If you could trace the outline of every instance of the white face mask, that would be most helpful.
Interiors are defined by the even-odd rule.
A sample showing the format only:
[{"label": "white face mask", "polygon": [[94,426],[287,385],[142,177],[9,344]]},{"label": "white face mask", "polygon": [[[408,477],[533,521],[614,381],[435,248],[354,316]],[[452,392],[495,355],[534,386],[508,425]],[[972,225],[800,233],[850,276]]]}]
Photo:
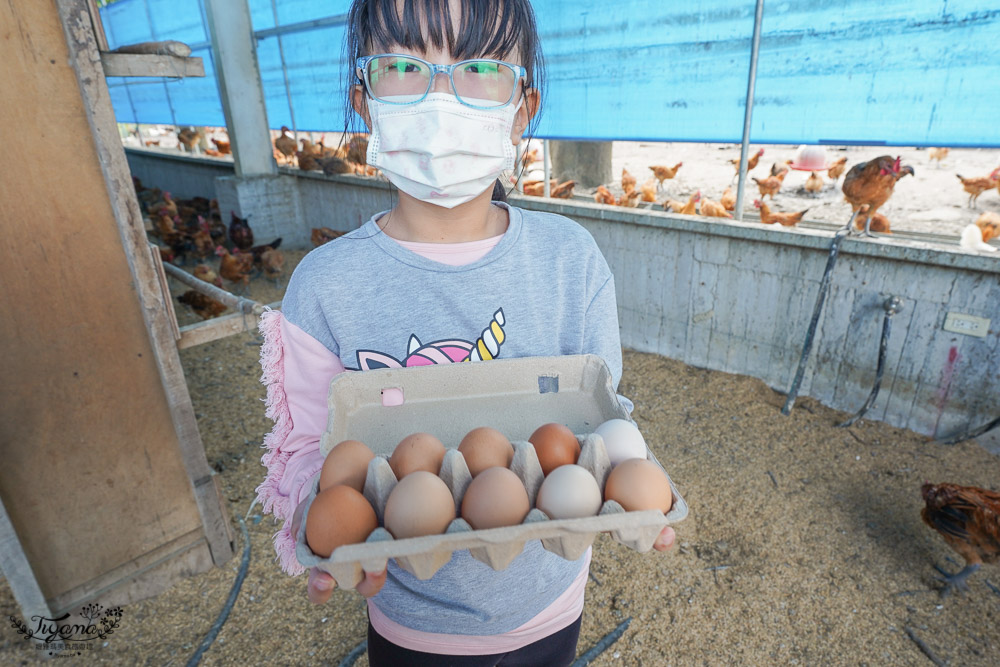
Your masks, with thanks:
[{"label": "white face mask", "polygon": [[494,109],[478,109],[467,106],[448,93],[430,93],[423,101],[410,105],[388,104],[369,98],[368,105],[373,126],[368,145],[367,159],[369,164],[380,169],[395,186],[415,198],[447,208],[452,208],[470,200],[492,187],[503,171],[513,169],[516,155],[510,136],[514,118],[522,102]]}]

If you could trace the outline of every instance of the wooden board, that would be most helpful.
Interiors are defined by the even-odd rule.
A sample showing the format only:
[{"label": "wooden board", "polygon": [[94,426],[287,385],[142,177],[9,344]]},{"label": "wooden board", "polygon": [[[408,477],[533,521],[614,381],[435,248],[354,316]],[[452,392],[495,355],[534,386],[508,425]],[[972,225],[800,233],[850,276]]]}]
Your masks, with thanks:
[{"label": "wooden board", "polygon": [[[11,26],[0,45],[6,91],[17,91],[0,99],[0,126],[5,127],[4,176],[0,181],[0,224],[3,228],[0,273],[7,308],[0,324],[3,377],[0,383],[0,497],[42,594],[56,610],[120,584],[132,587],[131,599],[151,594],[178,574],[157,569],[159,582],[136,593],[134,575],[157,566],[166,544],[176,553],[208,553],[218,563],[232,555],[228,523],[199,438],[145,238],[117,134],[85,0],[0,4],[0,25]],[[207,568],[205,555],[181,559]],[[107,579],[114,572],[125,573],[120,582]]]}]

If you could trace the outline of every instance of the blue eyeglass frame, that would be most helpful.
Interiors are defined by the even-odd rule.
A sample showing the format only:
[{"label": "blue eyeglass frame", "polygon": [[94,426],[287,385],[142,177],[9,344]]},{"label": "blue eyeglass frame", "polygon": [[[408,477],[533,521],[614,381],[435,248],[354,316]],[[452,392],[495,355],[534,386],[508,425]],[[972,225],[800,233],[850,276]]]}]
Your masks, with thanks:
[{"label": "blue eyeglass frame", "polygon": [[[427,90],[419,99],[408,102],[391,102],[379,99],[380,103],[404,106],[419,103],[425,99],[433,87],[434,80],[439,72],[447,75],[453,93],[459,102],[472,108],[481,109],[497,109],[505,107],[512,103],[518,89],[517,84],[519,80],[524,84],[527,73],[526,69],[522,66],[495,59],[483,58],[466,59],[450,65],[438,65],[409,54],[387,53],[360,57],[356,58],[356,74],[364,86],[366,93],[373,99],[377,99],[373,93],[368,79],[367,66],[370,61],[377,58],[394,57],[411,59],[426,65],[431,71]],[[515,84],[512,90],[510,98],[502,104],[491,106],[481,106],[470,104],[458,95],[453,77],[453,72],[457,67],[473,62],[485,62],[496,63],[511,68],[515,73]]]}]

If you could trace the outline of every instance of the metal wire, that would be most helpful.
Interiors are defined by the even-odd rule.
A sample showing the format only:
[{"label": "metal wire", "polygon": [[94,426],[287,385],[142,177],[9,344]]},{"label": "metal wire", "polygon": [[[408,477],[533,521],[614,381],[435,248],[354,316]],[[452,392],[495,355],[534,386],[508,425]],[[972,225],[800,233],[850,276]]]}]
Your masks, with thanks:
[{"label": "metal wire", "polygon": [[891,326],[891,318],[903,309],[903,300],[896,296],[892,296],[884,302],[883,307],[885,311],[883,322],[882,333],[880,339],[876,375],[873,387],[863,406],[850,418],[844,422],[836,425],[840,427],[849,427],[865,415],[874,404],[879,392],[884,372]]},{"label": "metal wire", "polygon": [[831,275],[837,259],[841,243],[848,234],[859,212],[854,211],[846,227],[836,232],[831,243],[827,264],[822,277],[814,309],[807,332],[799,364],[785,403],[781,410],[782,414],[787,416],[791,411],[798,394],[809,358],[818,322],[829,288]]}]

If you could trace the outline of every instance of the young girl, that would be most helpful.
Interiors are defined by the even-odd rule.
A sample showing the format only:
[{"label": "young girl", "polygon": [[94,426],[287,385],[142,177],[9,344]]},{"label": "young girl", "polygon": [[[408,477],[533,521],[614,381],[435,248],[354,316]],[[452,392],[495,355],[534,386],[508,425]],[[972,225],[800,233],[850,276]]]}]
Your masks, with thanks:
[{"label": "young girl", "polygon": [[[293,576],[303,572],[294,555],[294,539],[309,491],[323,463],[318,442],[326,427],[328,390],[332,376],[343,371],[517,357],[595,353],[607,362],[617,386],[622,368],[614,283],[609,267],[588,231],[563,216],[518,209],[505,203],[497,177],[514,167],[515,149],[539,108],[541,59],[529,0],[354,0],[347,27],[349,52],[356,69],[350,78],[351,104],[370,130],[368,158],[398,189],[398,203],[389,211],[377,213],[358,229],[307,254],[291,276],[280,313],[272,310],[262,317],[264,382],[267,386],[267,413],[276,424],[265,440],[268,475],[257,491],[265,511],[286,522],[273,539],[282,569]],[[369,600],[368,652],[371,665],[427,665],[569,664],[575,656],[591,551],[575,561],[564,560],[532,541],[506,569],[497,572],[462,551],[430,579],[422,582],[390,561],[385,572],[368,574],[356,589]],[[308,598],[316,604],[329,599],[334,583],[330,575],[313,568],[308,579]],[[655,547],[664,551],[673,544],[673,530],[665,528]],[[474,344],[483,332],[500,329],[481,345]]]}]

